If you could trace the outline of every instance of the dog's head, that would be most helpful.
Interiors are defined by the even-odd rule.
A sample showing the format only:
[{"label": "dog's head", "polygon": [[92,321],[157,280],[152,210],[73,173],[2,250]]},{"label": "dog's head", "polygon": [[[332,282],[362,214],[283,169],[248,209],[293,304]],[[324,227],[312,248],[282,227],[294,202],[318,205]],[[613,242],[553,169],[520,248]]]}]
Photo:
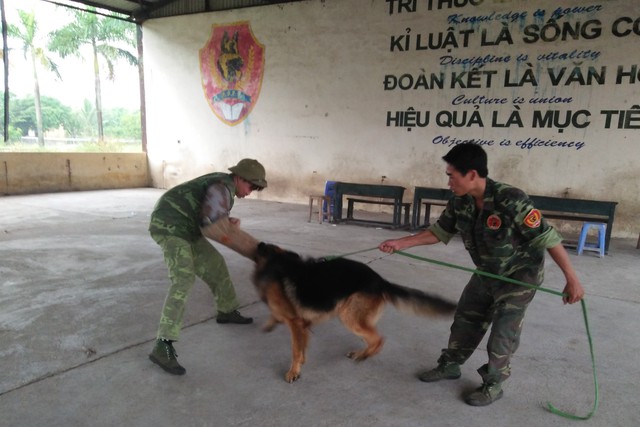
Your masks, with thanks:
[{"label": "dog's head", "polygon": [[276,245],[264,242],[260,242],[257,247],[255,258],[256,258],[256,262],[260,259],[267,259],[272,257],[276,255],[280,255],[289,252]]},{"label": "dog's head", "polygon": [[265,280],[280,280],[294,269],[290,268],[300,259],[296,253],[284,250],[276,245],[260,242],[256,249],[254,259],[255,263],[255,269],[253,275],[254,284],[260,288],[259,284]]},{"label": "dog's head", "polygon": [[260,268],[272,261],[277,259],[280,263],[290,261],[300,261],[301,259],[297,253],[290,251],[288,251],[276,245],[263,242],[260,242],[257,247],[254,258],[258,268]]},{"label": "dog's head", "polygon": [[255,261],[257,262],[261,259],[269,258],[272,254],[284,252],[283,249],[275,245],[263,242],[260,242],[257,247],[255,254]]}]

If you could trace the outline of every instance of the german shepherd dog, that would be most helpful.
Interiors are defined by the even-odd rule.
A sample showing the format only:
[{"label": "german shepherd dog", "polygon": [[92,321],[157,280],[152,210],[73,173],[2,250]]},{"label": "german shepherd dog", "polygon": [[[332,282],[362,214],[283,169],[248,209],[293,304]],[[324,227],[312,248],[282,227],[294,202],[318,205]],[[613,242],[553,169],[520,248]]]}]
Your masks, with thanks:
[{"label": "german shepherd dog", "polygon": [[385,303],[389,302],[399,309],[421,315],[449,315],[455,311],[455,304],[417,290],[390,283],[365,264],[344,258],[327,259],[303,259],[296,253],[262,242],[257,247],[255,258],[256,265],[253,278],[257,291],[270,310],[271,316],[262,329],[269,332],[278,323],[284,323],[290,328],[292,343],[292,363],[284,379],[290,383],[298,379],[304,362],[310,327],[318,322],[337,315],[345,327],[364,340],[367,345],[364,349],[347,353],[347,357],[359,362],[378,353],[384,344],[376,328],[376,324],[382,313]]},{"label": "german shepherd dog", "polygon": [[220,46],[221,52],[217,64],[218,69],[224,79],[230,83],[234,83],[242,78],[242,69],[244,62],[239,52],[239,47],[238,43],[239,35],[237,31],[236,31],[231,38],[225,30]]}]

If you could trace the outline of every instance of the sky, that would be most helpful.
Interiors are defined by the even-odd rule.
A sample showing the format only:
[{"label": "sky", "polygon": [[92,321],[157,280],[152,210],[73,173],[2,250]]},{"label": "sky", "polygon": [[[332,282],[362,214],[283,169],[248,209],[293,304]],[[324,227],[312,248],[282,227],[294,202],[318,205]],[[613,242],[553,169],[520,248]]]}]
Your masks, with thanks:
[{"label": "sky", "polygon": [[[63,60],[55,55],[51,54],[59,68],[62,80],[56,80],[54,74],[41,68],[37,69],[41,95],[56,98],[66,105],[74,109],[80,109],[86,99],[95,104],[95,94],[93,70],[89,49],[85,53],[88,60],[83,61],[68,57]],[[124,61],[116,63],[115,81],[109,81],[104,74],[101,80],[102,108],[124,108],[135,111],[140,107],[138,69]],[[28,12],[35,11],[41,38],[41,45],[46,47],[46,38],[51,31],[62,26],[72,19],[70,14],[63,8],[41,0],[4,0],[6,17],[8,24],[19,24],[17,10],[21,9]],[[9,40],[9,91],[19,97],[33,94],[34,82],[30,65],[25,61],[23,53],[15,41]],[[4,70],[0,66],[0,78],[4,79]]]}]

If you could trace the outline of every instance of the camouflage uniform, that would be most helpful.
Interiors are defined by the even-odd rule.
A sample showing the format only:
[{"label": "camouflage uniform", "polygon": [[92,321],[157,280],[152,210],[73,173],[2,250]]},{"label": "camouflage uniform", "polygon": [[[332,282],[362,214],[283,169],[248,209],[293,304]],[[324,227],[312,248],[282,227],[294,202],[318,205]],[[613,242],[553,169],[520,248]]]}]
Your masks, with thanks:
[{"label": "camouflage uniform", "polygon": [[[562,237],[546,221],[534,207],[526,194],[518,189],[487,178],[483,207],[481,211],[476,206],[473,197],[469,195],[452,198],[436,223],[429,228],[443,243],[447,244],[456,232],[460,233],[465,246],[478,270],[496,274],[539,286],[543,282],[545,249],[561,244]],[[439,362],[464,363],[477,347],[492,323],[487,346],[488,362],[478,370],[486,384],[501,383],[510,376],[510,359],[518,347],[525,311],[535,294],[533,289],[478,275],[472,275],[460,298],[452,326],[447,350],[443,349]]]},{"label": "camouflage uniform", "polygon": [[239,305],[226,264],[222,256],[201,233],[200,227],[207,218],[212,222],[228,215],[233,205],[236,190],[232,175],[224,173],[211,173],[181,184],[167,191],[158,201],[151,215],[149,230],[151,236],[162,248],[171,282],[163,308],[157,335],[158,339],[177,341],[182,324],[186,300],[198,275],[209,287],[215,298],[218,311],[227,313],[236,309]]}]

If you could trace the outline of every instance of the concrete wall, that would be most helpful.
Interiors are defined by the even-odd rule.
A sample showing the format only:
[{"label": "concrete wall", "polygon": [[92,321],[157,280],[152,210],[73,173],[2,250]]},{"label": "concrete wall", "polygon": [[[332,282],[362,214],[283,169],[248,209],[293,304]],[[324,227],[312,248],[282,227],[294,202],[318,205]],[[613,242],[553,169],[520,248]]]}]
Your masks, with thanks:
[{"label": "concrete wall", "polygon": [[[484,145],[489,155],[490,177],[519,186],[531,194],[619,201],[614,236],[637,236],[640,192],[640,2],[633,0],[586,2],[579,0],[500,1],[478,0],[374,0],[366,1],[318,0],[154,20],[143,25],[149,164],[153,186],[166,188],[211,170],[224,170],[245,156],[262,160],[268,171],[269,188],[255,197],[304,203],[309,193],[322,191],[326,179],[407,186],[407,199],[415,185],[447,187],[442,157],[455,142],[470,140]],[[204,92],[210,82],[224,83],[211,58],[201,63],[199,55],[213,37],[216,47],[215,29],[247,22],[255,40],[244,36],[237,41],[246,54],[249,43],[256,49],[243,58],[242,80],[227,84],[227,90],[246,85],[260,91],[246,106],[251,112],[242,120],[230,121],[220,117]],[[263,46],[264,68],[259,80],[252,72]],[[203,78],[202,69],[212,74]]]},{"label": "concrete wall", "polygon": [[26,194],[67,191],[144,187],[149,186],[146,153],[0,153],[0,194]]}]

